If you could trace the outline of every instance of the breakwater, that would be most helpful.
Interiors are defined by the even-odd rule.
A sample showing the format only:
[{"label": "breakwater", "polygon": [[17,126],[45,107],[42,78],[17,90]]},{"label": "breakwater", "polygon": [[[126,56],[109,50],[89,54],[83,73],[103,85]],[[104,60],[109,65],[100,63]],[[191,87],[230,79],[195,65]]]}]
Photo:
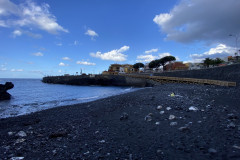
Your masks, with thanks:
[{"label": "breakwater", "polygon": [[123,86],[142,87],[146,87],[153,86],[153,85],[150,80],[135,78],[122,76],[120,75],[97,75],[93,76],[85,75],[81,75],[77,76],[48,76],[43,78],[42,81],[42,82],[46,83],[59,84],[76,85],[80,85],[84,86],[91,85],[112,86]]}]

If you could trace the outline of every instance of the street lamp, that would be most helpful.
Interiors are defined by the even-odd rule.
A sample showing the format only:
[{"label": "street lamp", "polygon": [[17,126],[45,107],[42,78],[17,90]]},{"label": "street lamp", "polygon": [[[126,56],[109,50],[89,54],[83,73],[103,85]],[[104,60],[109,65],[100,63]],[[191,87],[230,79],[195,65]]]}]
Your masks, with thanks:
[{"label": "street lamp", "polygon": [[238,53],[238,44],[237,46],[239,35],[235,34],[237,35],[228,34],[230,35],[228,36],[235,37],[236,48],[236,52],[235,54],[237,57]]}]

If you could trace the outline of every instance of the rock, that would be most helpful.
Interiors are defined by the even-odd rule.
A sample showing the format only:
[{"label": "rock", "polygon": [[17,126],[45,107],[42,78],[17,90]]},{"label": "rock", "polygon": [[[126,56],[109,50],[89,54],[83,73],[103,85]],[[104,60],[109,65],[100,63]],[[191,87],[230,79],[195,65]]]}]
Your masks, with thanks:
[{"label": "rock", "polygon": [[16,136],[21,137],[26,137],[28,135],[23,131],[19,131],[16,135]]},{"label": "rock", "polygon": [[17,139],[15,143],[21,143],[25,141],[27,139],[19,138],[21,139]]},{"label": "rock", "polygon": [[171,107],[167,107],[166,110],[171,110]]},{"label": "rock", "polygon": [[238,118],[238,117],[232,113],[227,115],[228,117],[228,119],[233,120],[239,119]]},{"label": "rock", "polygon": [[178,128],[179,131],[184,131],[182,132],[189,130],[189,127],[185,126],[183,127]]},{"label": "rock", "polygon": [[145,115],[145,119],[144,117],[145,121],[151,122],[149,121],[152,121],[152,118],[153,114],[151,113],[149,113],[146,117]]},{"label": "rock", "polygon": [[217,153],[217,150],[213,149],[214,148],[209,148],[208,151],[210,154],[214,154]]},{"label": "rock", "polygon": [[123,113],[120,118],[120,120],[127,120],[128,118],[128,114],[127,113]]},{"label": "rock", "polygon": [[51,133],[49,136],[49,138],[55,138],[67,136],[67,132],[63,131],[58,131],[60,132]]},{"label": "rock", "polygon": [[11,136],[15,133],[13,132],[8,132],[8,135]]},{"label": "rock", "polygon": [[157,108],[157,110],[163,109],[162,108],[162,106],[160,104]]},{"label": "rock", "polygon": [[174,120],[176,117],[174,115],[170,115],[169,118],[169,120]]},{"label": "rock", "polygon": [[56,155],[58,153],[56,152],[58,151],[54,150],[52,151],[53,155]]},{"label": "rock", "polygon": [[159,122],[154,123],[157,125],[158,125],[161,123]]},{"label": "rock", "polygon": [[176,126],[177,124],[177,122],[172,122],[171,121],[170,126]]},{"label": "rock", "polygon": [[23,157],[14,157],[10,158],[10,160],[21,160],[25,158]]},{"label": "rock", "polygon": [[105,143],[105,140],[101,140],[101,141],[98,142],[100,143]]},{"label": "rock", "polygon": [[233,148],[239,149],[240,151],[240,146],[234,145],[233,144]]},{"label": "rock", "polygon": [[164,111],[160,111],[160,114],[164,114]]},{"label": "rock", "polygon": [[192,111],[197,111],[199,109],[197,107],[193,106],[189,107],[189,110]]},{"label": "rock", "polygon": [[232,122],[226,126],[229,128],[235,128],[236,127],[234,123]]},{"label": "rock", "polygon": [[10,100],[11,96],[7,91],[8,90],[13,88],[14,86],[12,82],[7,82],[3,85],[4,84],[0,84],[0,100]]},{"label": "rock", "polygon": [[145,118],[145,121],[149,121],[148,122],[152,121],[152,117],[147,115]]}]

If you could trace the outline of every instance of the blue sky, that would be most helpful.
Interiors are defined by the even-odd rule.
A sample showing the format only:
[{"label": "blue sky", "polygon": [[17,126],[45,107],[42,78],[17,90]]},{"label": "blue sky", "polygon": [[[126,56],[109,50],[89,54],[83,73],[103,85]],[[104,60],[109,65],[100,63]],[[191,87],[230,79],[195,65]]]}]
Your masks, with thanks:
[{"label": "blue sky", "polygon": [[[40,78],[47,75],[75,74],[81,70],[86,73],[94,73],[96,74],[108,69],[109,65],[114,63],[125,64],[133,64],[137,62],[147,63],[152,60],[168,55],[174,55],[179,61],[188,62],[200,62],[205,58],[225,57],[229,55],[233,55],[236,49],[236,45],[235,41],[239,35],[240,24],[239,20],[240,10],[240,0],[222,0],[220,4],[218,0],[173,0],[169,1],[151,0],[61,0],[54,1],[50,0],[0,0],[0,78]],[[230,38],[229,34],[233,34]]]}]

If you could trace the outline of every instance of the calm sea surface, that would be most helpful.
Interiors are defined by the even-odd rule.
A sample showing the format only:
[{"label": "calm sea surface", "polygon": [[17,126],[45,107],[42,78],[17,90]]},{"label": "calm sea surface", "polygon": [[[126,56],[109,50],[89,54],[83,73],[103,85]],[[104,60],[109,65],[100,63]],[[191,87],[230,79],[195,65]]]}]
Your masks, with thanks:
[{"label": "calm sea surface", "polygon": [[27,114],[45,109],[52,108],[60,106],[69,105],[91,101],[98,99],[120,94],[137,90],[137,88],[123,87],[113,87],[91,86],[76,86],[66,85],[50,84],[42,83],[40,79],[0,79],[0,84],[5,84],[8,80],[14,84],[14,88],[8,91],[12,96],[12,100],[2,101],[0,103],[0,118],[3,118],[15,116]]}]

